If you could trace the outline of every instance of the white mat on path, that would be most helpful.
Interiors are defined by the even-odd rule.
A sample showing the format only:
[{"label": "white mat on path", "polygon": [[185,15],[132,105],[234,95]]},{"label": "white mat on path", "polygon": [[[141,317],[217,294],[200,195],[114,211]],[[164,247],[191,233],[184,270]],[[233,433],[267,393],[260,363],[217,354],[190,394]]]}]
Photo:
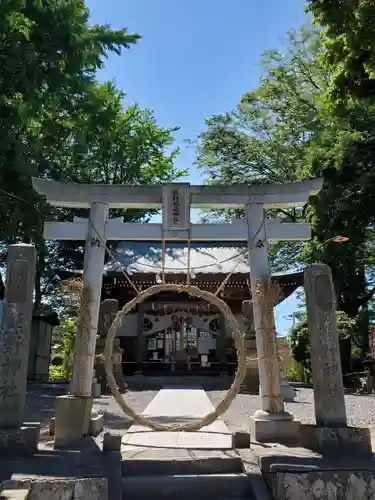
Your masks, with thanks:
[{"label": "white mat on path", "polygon": [[[214,449],[227,450],[232,448],[232,437],[227,426],[223,420],[220,419],[196,432],[185,432],[155,431],[139,425],[132,425],[123,437],[122,442],[122,451],[141,450],[147,448],[157,448]],[[196,388],[162,388],[146,408],[142,414],[155,421],[164,424],[183,423],[204,417],[215,409],[203,388]]]}]

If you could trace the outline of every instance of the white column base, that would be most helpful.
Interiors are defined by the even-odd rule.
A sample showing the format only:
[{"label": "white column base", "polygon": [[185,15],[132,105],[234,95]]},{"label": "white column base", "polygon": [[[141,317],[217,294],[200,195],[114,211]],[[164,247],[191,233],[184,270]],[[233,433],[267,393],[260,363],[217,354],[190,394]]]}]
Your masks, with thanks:
[{"label": "white column base", "polygon": [[270,413],[263,410],[257,410],[251,418],[250,421],[250,432],[256,442],[261,442],[289,444],[296,446],[298,446],[300,442],[300,422],[295,420],[294,419],[293,415],[285,411],[277,413]]},{"label": "white column base", "polygon": [[286,381],[282,380],[281,385],[281,389],[283,396],[284,402],[294,402],[295,400],[295,393],[294,388],[290,385],[289,381],[285,379],[285,380]]}]

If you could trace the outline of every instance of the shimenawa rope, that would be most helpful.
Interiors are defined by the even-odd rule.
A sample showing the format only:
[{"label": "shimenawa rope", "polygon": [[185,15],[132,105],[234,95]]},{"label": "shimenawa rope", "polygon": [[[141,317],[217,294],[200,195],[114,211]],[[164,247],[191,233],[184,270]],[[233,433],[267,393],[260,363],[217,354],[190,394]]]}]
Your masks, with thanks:
[{"label": "shimenawa rope", "polygon": [[[163,252],[162,263],[163,273],[162,284],[153,286],[140,292],[126,273],[122,268],[122,272],[137,293],[136,297],[129,301],[116,316],[108,332],[104,352],[104,363],[108,384],[116,401],[125,414],[132,418],[137,423],[157,431],[196,431],[211,424],[227,410],[238,393],[246,372],[247,364],[243,340],[243,334],[236,319],[227,304],[221,299],[217,295],[224,287],[238,264],[237,262],[215,294],[198,288],[190,283],[190,250],[191,246],[189,237],[188,252],[188,266],[187,285],[165,283],[165,244],[162,245]],[[169,292],[186,293],[190,296],[200,298],[214,305],[221,312],[232,332],[237,352],[238,363],[236,373],[232,385],[223,399],[214,410],[198,421],[189,422],[185,424],[174,424],[166,425],[160,424],[134,411],[126,402],[119,391],[113,373],[113,343],[117,332],[125,316],[137,305],[160,292]],[[112,253],[90,219],[90,224],[98,236],[100,241],[112,259],[116,261]],[[254,237],[258,234],[264,222],[262,224]]]}]

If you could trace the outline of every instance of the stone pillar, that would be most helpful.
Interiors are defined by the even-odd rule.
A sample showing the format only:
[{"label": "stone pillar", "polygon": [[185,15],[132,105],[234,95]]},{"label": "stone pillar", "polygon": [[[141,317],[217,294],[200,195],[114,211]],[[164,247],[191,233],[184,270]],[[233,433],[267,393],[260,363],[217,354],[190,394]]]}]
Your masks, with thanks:
[{"label": "stone pillar", "polygon": [[91,388],[93,373],[96,342],[100,303],[105,252],[104,244],[105,238],[105,227],[108,216],[108,204],[98,202],[92,204],[90,212],[90,219],[85,249],[83,278],[84,286],[89,295],[88,306],[88,321],[89,325],[79,328],[76,338],[74,349],[73,368],[70,392],[73,395],[87,397],[91,396]]},{"label": "stone pillar", "polygon": [[137,310],[137,326],[136,349],[136,374],[142,374],[142,365],[144,360],[145,354],[145,343],[147,339],[144,334],[144,311],[141,304],[139,304]]},{"label": "stone pillar", "polygon": [[265,442],[296,439],[299,432],[299,423],[293,422],[293,416],[284,410],[283,398],[280,385],[280,375],[273,309],[270,305],[265,294],[270,285],[271,275],[268,251],[268,245],[265,228],[265,216],[262,204],[250,203],[247,210],[249,257],[251,285],[259,374],[260,380],[261,410],[256,411],[252,420],[252,431],[256,440]]},{"label": "stone pillar", "polygon": [[49,369],[51,350],[52,335],[53,331],[53,326],[45,321],[39,320],[38,343],[36,356],[35,371],[35,380],[48,381],[49,375]]},{"label": "stone pillar", "polygon": [[256,347],[256,342],[254,326],[253,306],[252,301],[248,300],[242,302],[242,311],[244,319],[244,325],[245,329],[244,338],[244,343],[245,353],[247,360],[247,370],[241,386],[241,392],[251,394],[259,394],[259,377]]},{"label": "stone pillar", "polygon": [[314,391],[316,425],[346,426],[347,422],[339,343],[336,321],[335,299],[334,290],[330,268],[323,264],[314,264],[307,267],[304,274],[306,299],[311,357],[312,374]]},{"label": "stone pillar", "polygon": [[31,426],[23,426],[27,380],[27,370],[31,329],[36,265],[36,251],[34,246],[18,244],[9,246],[8,251],[7,273],[3,317],[0,332],[0,453],[6,453],[19,452],[32,454],[36,451],[39,434],[40,424],[35,424]]},{"label": "stone pillar", "polygon": [[303,426],[301,433],[304,446],[320,453],[332,452],[349,453],[363,452],[372,453],[370,430],[367,428],[348,427],[346,413],[338,334],[336,320],[335,295],[331,271],[326,264],[314,264],[306,267],[304,277],[310,345],[315,408],[316,425]]},{"label": "stone pillar", "polygon": [[95,202],[91,205],[85,249],[83,277],[84,288],[88,295],[87,311],[82,310],[81,314],[84,318],[84,324],[79,325],[75,341],[72,376],[69,395],[58,397],[56,401],[55,436],[55,446],[65,446],[75,442],[88,433],[92,406],[92,384],[93,380],[98,321],[105,253],[105,229],[108,216],[108,205],[101,202]]},{"label": "stone pillar", "polygon": [[51,353],[51,348],[53,328],[59,324],[57,315],[53,314],[41,316],[38,311],[34,311],[31,329],[28,365],[28,379],[31,380],[48,381],[49,377],[49,369]]}]

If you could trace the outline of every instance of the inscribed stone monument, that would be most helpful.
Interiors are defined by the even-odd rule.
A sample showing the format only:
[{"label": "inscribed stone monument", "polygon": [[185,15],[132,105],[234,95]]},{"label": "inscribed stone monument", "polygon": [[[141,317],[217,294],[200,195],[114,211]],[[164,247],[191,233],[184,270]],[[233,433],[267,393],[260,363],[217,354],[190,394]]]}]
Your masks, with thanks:
[{"label": "inscribed stone monument", "polygon": [[335,451],[342,453],[371,453],[371,441],[369,429],[365,428],[347,427],[347,421],[338,334],[336,320],[335,295],[331,271],[326,264],[314,264],[305,268],[305,287],[308,321],[315,408],[316,426],[305,424],[301,430],[302,445],[320,453],[331,453]]},{"label": "inscribed stone monument", "polygon": [[0,329],[0,454],[8,455],[13,453],[30,454],[36,452],[40,428],[40,423],[23,425],[27,382],[27,371],[33,304],[33,299],[36,265],[36,249],[31,245],[16,244],[8,247],[7,276],[5,289],[4,312],[2,323]]},{"label": "inscribed stone monument", "polygon": [[320,425],[346,426],[347,422],[345,405],[343,379],[341,366],[339,342],[336,321],[335,296],[330,268],[324,264],[313,264],[305,269],[305,287],[311,355],[312,375],[313,379],[316,423]]},{"label": "inscribed stone monument", "polygon": [[19,427],[23,423],[27,380],[27,368],[31,328],[36,264],[36,250],[32,245],[10,245],[8,252],[8,267],[5,291],[4,312],[2,326],[0,330],[0,427]]}]

